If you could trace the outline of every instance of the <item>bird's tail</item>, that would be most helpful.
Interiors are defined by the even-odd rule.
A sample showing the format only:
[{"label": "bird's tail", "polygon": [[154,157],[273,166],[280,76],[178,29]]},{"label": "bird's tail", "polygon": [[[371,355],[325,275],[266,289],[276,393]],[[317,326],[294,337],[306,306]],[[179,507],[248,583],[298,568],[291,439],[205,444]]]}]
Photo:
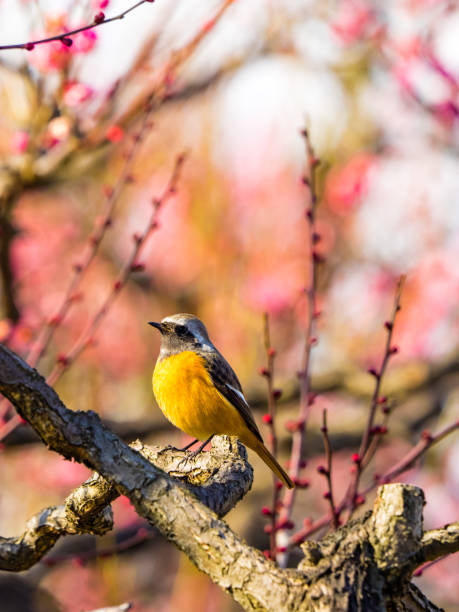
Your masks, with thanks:
[{"label": "bird's tail", "polygon": [[256,441],[250,445],[250,446],[268,466],[286,486],[290,489],[294,487],[294,483],[286,472],[281,466],[275,458],[260,440],[256,439]]}]

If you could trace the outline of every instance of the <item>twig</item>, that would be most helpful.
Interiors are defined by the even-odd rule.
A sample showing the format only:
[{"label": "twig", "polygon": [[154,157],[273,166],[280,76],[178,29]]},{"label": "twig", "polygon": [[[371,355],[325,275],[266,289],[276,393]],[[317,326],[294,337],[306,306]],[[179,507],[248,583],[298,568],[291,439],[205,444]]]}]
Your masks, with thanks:
[{"label": "twig", "polygon": [[435,435],[426,430],[421,433],[421,438],[414,448],[409,452],[393,467],[381,476],[378,483],[387,483],[397,476],[411,467],[427,450],[450,434],[459,429],[459,419],[457,421],[449,425]]},{"label": "twig", "polygon": [[339,525],[339,516],[335,505],[332,486],[332,450],[328,434],[327,419],[327,410],[323,409],[323,423],[321,429],[323,435],[323,439],[326,461],[326,465],[324,469],[319,469],[324,466],[319,466],[318,471],[326,477],[328,488],[323,497],[328,500],[331,512],[331,520],[333,528],[336,529]]},{"label": "twig", "polygon": [[158,226],[157,221],[158,212],[165,203],[176,191],[176,186],[182,166],[185,160],[185,154],[177,156],[171,177],[162,195],[158,198],[153,199],[153,210],[146,228],[142,234],[133,234],[134,246],[128,259],[123,266],[113,287],[87,327],[67,354],[61,355],[47,379],[48,385],[53,385],[60,377],[65,370],[76,360],[86,347],[92,343],[95,333],[101,322],[106,315],[116,298],[124,287],[133,271],[140,271],[144,269],[144,265],[137,260],[142,251],[145,243]]},{"label": "twig", "polygon": [[[10,211],[5,210],[0,216],[0,272],[2,289],[4,306],[4,313],[6,317],[11,320],[13,324],[18,322],[20,318],[20,312],[15,300],[14,281],[12,269],[11,254],[11,246],[17,232],[10,218]],[[11,199],[15,198],[11,195],[8,207],[2,202],[2,208],[11,208]]]},{"label": "twig", "polygon": [[435,559],[436,560],[426,562],[416,569],[413,573],[413,577],[418,577],[422,576],[425,571],[434,565],[446,558],[446,555]]},{"label": "twig", "polygon": [[[126,161],[119,179],[114,187],[108,194],[105,210],[100,221],[99,228],[95,229],[89,239],[89,247],[86,255],[81,262],[75,265],[74,276],[68,288],[61,305],[45,327],[27,356],[27,360],[31,365],[35,365],[43,355],[54,333],[56,327],[66,315],[72,303],[72,297],[75,293],[89,265],[94,258],[106,230],[110,225],[114,207],[126,180],[130,175],[134,158],[143,139],[145,131],[151,123],[151,116],[167,95],[175,71],[191,54],[204,37],[218,22],[227,8],[235,0],[225,0],[215,16],[203,26],[193,39],[178,51],[173,52],[164,70],[160,82],[148,97],[142,123],[134,139],[133,145],[126,155]],[[126,14],[141,4],[153,0],[143,0],[121,14]]]},{"label": "twig", "polygon": [[[421,439],[395,466],[383,474],[364,490],[363,495],[366,495],[378,486],[383,483],[387,484],[394,478],[407,470],[424,454],[433,446],[455,431],[459,429],[459,419],[434,435],[427,432],[422,432]],[[309,537],[327,526],[330,522],[331,515],[327,514],[306,526],[291,536],[289,540],[289,547],[296,546],[302,543]],[[346,509],[350,507],[350,501],[346,496],[337,508],[337,513],[340,514]]]},{"label": "twig", "polygon": [[56,328],[60,325],[74,303],[78,288],[84,277],[90,265],[96,256],[107,229],[111,226],[113,213],[118,199],[131,173],[134,161],[147,129],[151,125],[150,119],[153,108],[151,104],[147,106],[142,123],[133,141],[131,148],[127,151],[124,164],[118,179],[113,187],[108,190],[106,197],[105,209],[95,228],[89,237],[86,251],[81,260],[74,264],[72,279],[62,300],[61,304],[42,329],[26,357],[29,364],[35,366],[44,355],[55,332]]},{"label": "twig", "polygon": [[371,440],[364,458],[361,462],[362,472],[364,468],[366,468],[373,458],[380,445],[382,440],[388,431],[387,427],[392,408],[394,407],[394,404],[390,405],[385,402],[382,406],[383,416],[381,424],[372,427],[372,435]]},{"label": "twig", "polygon": [[393,307],[390,319],[384,323],[387,334],[383,358],[379,370],[371,368],[367,371],[375,378],[375,385],[373,394],[371,399],[369,412],[366,426],[363,433],[359,451],[352,456],[355,470],[353,478],[346,494],[349,501],[348,506],[350,510],[348,518],[349,520],[358,504],[358,488],[361,476],[364,469],[368,464],[368,455],[369,451],[373,453],[374,447],[370,449],[372,436],[377,433],[374,429],[374,423],[376,412],[378,407],[387,401],[386,398],[382,398],[380,395],[381,386],[384,375],[391,357],[398,352],[398,347],[392,346],[392,339],[394,327],[397,315],[400,310],[400,304],[401,294],[406,276],[402,275],[397,284]]},{"label": "twig", "polygon": [[118,20],[122,20],[126,15],[140,6],[147,3],[153,3],[155,0],[139,0],[139,1],[124,11],[112,17],[106,18],[103,13],[99,13],[94,17],[94,22],[76,29],[67,31],[60,34],[41,39],[26,42],[7,45],[0,45],[0,51],[12,49],[24,49],[31,51],[37,45],[44,44],[53,41],[60,41],[66,46],[71,46],[73,41],[70,37],[81,32],[96,28],[96,27]]},{"label": "twig", "polygon": [[[274,366],[276,353],[271,344],[269,322],[269,317],[268,313],[264,313],[263,321],[264,323],[264,345],[267,361],[267,367],[261,368],[260,373],[266,379],[267,385],[268,407],[268,413],[263,416],[263,420],[269,428],[268,443],[270,450],[274,457],[277,457],[277,450],[278,444],[275,420],[276,412],[276,403],[281,394],[281,390],[273,388],[274,372]],[[280,494],[279,481],[273,473],[273,491],[272,504],[271,508],[265,507],[262,508],[262,514],[266,515],[270,517],[270,524],[265,527],[265,532],[269,533],[270,543],[270,547],[269,554],[270,558],[275,559],[276,553],[276,526],[279,509],[279,500]]]},{"label": "twig", "polygon": [[142,523],[134,534],[111,546],[101,549],[97,549],[63,555],[55,555],[42,559],[41,563],[49,568],[65,562],[72,561],[79,565],[85,565],[88,561],[113,556],[131,549],[138,545],[156,537],[155,530],[145,528]]},{"label": "twig", "polygon": [[[302,451],[306,428],[311,406],[314,401],[314,397],[311,392],[310,379],[311,348],[316,341],[314,334],[315,322],[319,314],[316,310],[316,296],[317,268],[319,263],[322,259],[317,252],[315,246],[320,239],[320,237],[315,230],[315,219],[318,200],[316,186],[316,171],[319,161],[315,156],[308,132],[305,128],[301,133],[305,143],[307,161],[306,166],[306,172],[302,179],[309,192],[309,204],[306,211],[310,248],[309,267],[309,286],[305,291],[307,298],[308,323],[305,332],[305,344],[302,367],[299,373],[300,393],[300,403],[298,420],[293,425],[293,436],[290,460],[290,475],[294,482],[298,479],[302,460]],[[282,509],[279,522],[290,526],[292,513],[297,487],[285,491],[282,501]],[[288,559],[284,559],[285,564]]]},{"label": "twig", "polygon": [[[107,205],[99,227],[103,230],[101,235],[95,230],[90,239],[90,244],[94,242],[95,250],[89,249],[86,257],[81,264],[76,264],[74,271],[74,276],[65,295],[60,307],[43,329],[35,344],[33,360],[28,357],[29,362],[33,365],[37,363],[39,358],[44,354],[56,328],[68,312],[78,292],[76,290],[89,264],[95,255],[106,228],[110,225],[113,208],[122,186],[129,174],[129,170],[125,167],[122,180],[118,181],[116,186],[107,197]],[[204,24],[194,37],[183,47],[177,51],[173,52],[165,66],[158,84],[153,89],[147,98],[146,107],[146,112],[144,115],[143,124],[146,128],[150,123],[149,118],[153,111],[157,109],[170,93],[171,86],[174,81],[177,69],[187,60],[202,40],[217,24],[228,7],[232,4],[234,0],[225,0],[220,7],[214,17]],[[134,143],[140,142],[144,128],[140,127],[140,133],[136,135]],[[6,401],[0,400],[0,405],[8,406]],[[134,151],[131,156],[128,152],[127,157],[132,159]],[[138,4],[126,11],[133,10]]]},{"label": "twig", "polygon": [[[2,440],[14,430],[24,421],[16,412],[10,419],[3,423],[0,427],[0,441]],[[0,405],[4,405],[8,409],[10,405],[7,399],[2,398],[0,401]]]},{"label": "twig", "polygon": [[[60,305],[56,311],[42,327],[41,331],[26,356],[29,365],[36,366],[45,353],[57,329],[61,324],[79,295],[78,289],[87,271],[98,252],[101,243],[107,230],[111,225],[114,210],[119,197],[131,173],[134,160],[146,132],[151,123],[150,119],[154,108],[152,104],[147,104],[145,113],[140,127],[134,138],[132,145],[125,155],[125,161],[120,175],[113,188],[108,190],[103,214],[89,237],[86,249],[81,260],[73,265],[73,276],[64,295]],[[20,422],[14,417],[0,429],[0,440],[10,433]],[[8,401],[2,397],[0,404],[4,415],[8,407]]]}]

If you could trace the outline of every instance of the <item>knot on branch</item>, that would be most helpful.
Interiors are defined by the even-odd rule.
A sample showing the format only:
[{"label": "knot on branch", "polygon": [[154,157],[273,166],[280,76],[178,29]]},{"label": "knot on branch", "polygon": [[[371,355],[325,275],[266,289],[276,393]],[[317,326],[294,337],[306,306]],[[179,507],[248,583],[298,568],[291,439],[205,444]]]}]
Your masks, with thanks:
[{"label": "knot on branch", "polygon": [[423,491],[417,487],[405,484],[396,483],[381,486],[378,491],[371,518],[367,525],[369,539],[373,547],[375,560],[380,570],[387,574],[400,578],[402,574],[409,576],[414,568],[417,559],[422,537],[424,496]]},{"label": "knot on branch", "polygon": [[74,527],[74,533],[88,533],[96,535],[102,535],[113,528],[113,516],[110,504],[118,495],[112,485],[105,479],[97,474],[94,474],[80,486],[73,491],[65,501],[65,506],[66,516],[68,520],[67,531]]},{"label": "knot on branch", "polygon": [[[410,604],[415,592],[417,597],[421,596],[409,581],[412,571],[423,562],[432,549],[432,537],[422,532],[424,496],[422,490],[414,486],[397,483],[381,486],[372,511],[368,512],[359,519],[354,520],[317,542],[305,542],[302,546],[305,556],[297,568],[304,574],[309,585],[308,600],[319,602],[323,609],[352,609],[352,598],[357,597],[362,609],[376,611],[388,609],[389,603],[393,610],[410,609],[396,606],[395,599],[400,603],[403,598],[412,598],[404,602]],[[453,525],[435,532],[436,545],[441,539],[451,548],[451,535],[455,530]],[[436,533],[442,531],[441,537]]]},{"label": "knot on branch", "polygon": [[189,490],[220,517],[228,513],[245,494],[250,490],[253,479],[253,470],[247,459],[247,453],[245,448],[236,438],[227,436],[214,436],[212,443],[212,449],[206,452],[202,452],[195,456],[189,452],[179,450],[173,447],[146,446],[138,440],[129,446],[139,452],[149,461],[166,473],[187,485]]}]

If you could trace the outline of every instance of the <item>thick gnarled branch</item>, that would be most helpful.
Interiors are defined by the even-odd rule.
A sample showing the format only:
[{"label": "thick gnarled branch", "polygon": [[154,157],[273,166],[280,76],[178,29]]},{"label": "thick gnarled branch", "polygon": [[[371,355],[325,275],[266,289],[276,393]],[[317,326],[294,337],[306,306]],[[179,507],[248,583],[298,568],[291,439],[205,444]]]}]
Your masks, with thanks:
[{"label": "thick gnarled branch", "polygon": [[[216,583],[228,590],[243,606],[248,607],[257,601],[257,609],[293,610],[304,589],[303,579],[297,572],[279,570],[259,552],[249,546],[242,540],[186,487],[155,467],[139,453],[128,446],[103,426],[98,416],[92,412],[74,412],[67,409],[41,376],[5,347],[0,346],[0,391],[14,404],[18,411],[35,429],[46,445],[68,458],[74,458],[102,474],[115,488],[117,492],[130,498],[138,512],[179,548]],[[232,488],[228,483],[224,489]]]},{"label": "thick gnarled branch", "polygon": [[[0,570],[15,571],[23,571],[33,566],[52,548],[61,536],[89,533],[95,535],[102,535],[113,528],[113,520],[110,504],[118,495],[116,490],[103,476],[95,474],[72,492],[61,506],[46,508],[32,517],[27,523],[24,532],[18,537],[0,538]],[[226,437],[218,437],[215,441],[211,451],[189,459],[184,458],[184,453],[172,447],[148,447],[137,441],[129,446],[140,453],[154,465],[172,476],[176,475],[204,503],[220,516],[226,514],[250,488],[253,474],[251,467],[247,462],[246,452],[243,446]]]},{"label": "thick gnarled branch", "polygon": [[[67,457],[72,457],[87,464],[102,475],[95,478],[107,481],[107,498],[98,500],[93,509],[96,517],[113,494],[125,494],[130,498],[139,514],[179,548],[217,584],[229,592],[245,609],[278,612],[357,609],[377,612],[411,610],[440,610],[409,582],[412,571],[422,562],[459,549],[458,524],[422,534],[423,493],[416,487],[400,484],[388,484],[380,487],[374,509],[359,520],[352,521],[319,542],[308,542],[303,545],[305,557],[297,569],[281,569],[243,541],[216,514],[215,500],[223,496],[224,502],[218,509],[221,515],[242,496],[251,483],[251,472],[246,472],[244,451],[237,446],[241,464],[235,468],[229,447],[235,442],[224,438],[217,440],[215,454],[206,453],[199,459],[203,462],[199,467],[191,461],[184,461],[185,454],[175,449],[148,449],[138,442],[130,448],[105,427],[93,412],[72,412],[65,407],[55,393],[35,371],[7,349],[0,346],[0,389],[15,405],[22,416],[28,420],[48,446]],[[94,530],[94,525],[81,508],[71,506],[68,498],[65,512],[73,511],[87,528]],[[220,465],[224,465],[221,482],[217,475]],[[214,474],[218,484],[213,492],[212,478]],[[170,475],[158,468],[168,469]]]}]

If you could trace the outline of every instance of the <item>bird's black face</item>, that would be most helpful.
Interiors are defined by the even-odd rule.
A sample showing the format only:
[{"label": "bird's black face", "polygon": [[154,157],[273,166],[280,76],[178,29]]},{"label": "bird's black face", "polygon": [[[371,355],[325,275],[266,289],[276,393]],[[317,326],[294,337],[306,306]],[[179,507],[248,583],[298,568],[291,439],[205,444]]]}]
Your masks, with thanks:
[{"label": "bird's black face", "polygon": [[193,333],[185,324],[178,324],[170,322],[163,322],[159,323],[155,322],[149,322],[149,324],[158,329],[164,338],[166,337],[175,335],[185,341],[190,341],[196,339]]}]

